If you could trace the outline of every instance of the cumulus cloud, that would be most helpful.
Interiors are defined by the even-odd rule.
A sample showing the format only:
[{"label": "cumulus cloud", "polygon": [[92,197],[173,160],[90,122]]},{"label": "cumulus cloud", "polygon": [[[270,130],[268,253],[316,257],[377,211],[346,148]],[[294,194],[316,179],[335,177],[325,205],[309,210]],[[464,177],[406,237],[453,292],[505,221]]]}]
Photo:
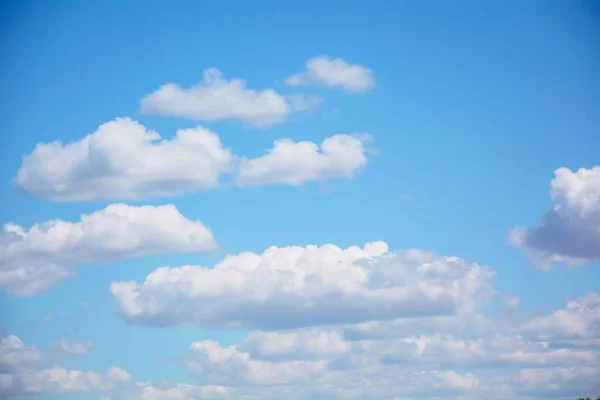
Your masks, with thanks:
[{"label": "cumulus cloud", "polygon": [[236,181],[241,186],[250,186],[279,183],[294,185],[299,185],[308,181],[314,181],[338,178],[352,178],[358,169],[365,167],[367,163],[366,149],[365,145],[371,142],[371,135],[336,135],[325,139],[320,146],[312,142],[307,141],[295,142],[290,139],[277,139],[267,155],[252,159],[241,158]]},{"label": "cumulus cloud", "polygon": [[[271,388],[276,387],[278,396],[294,387],[303,394],[299,398],[308,398],[312,395],[320,395],[324,398],[372,398],[385,393],[389,396],[414,393],[418,383],[425,385],[429,388],[448,390],[455,392],[477,388],[479,384],[477,378],[470,373],[460,374],[451,370],[431,370],[418,373],[393,367],[373,364],[366,368],[350,370],[331,369],[327,360],[299,361],[295,360],[275,361],[255,360],[247,353],[238,350],[235,346],[223,347],[212,341],[192,343],[190,354],[185,360],[190,373],[198,377],[203,384],[213,384],[236,387],[242,389],[267,387]],[[393,383],[387,379],[394,377]],[[406,384],[412,383],[412,387]]]},{"label": "cumulus cloud", "polygon": [[[132,377],[128,372],[118,367],[110,367],[105,374],[89,371],[70,370],[56,366],[52,366],[60,360],[56,353],[43,352],[34,346],[26,346],[19,337],[11,335],[1,339],[2,349],[0,356],[0,393],[7,399],[17,399],[60,394],[117,390],[131,384]],[[82,355],[92,346],[91,342],[78,342],[62,340],[57,342],[62,351],[72,355]]]},{"label": "cumulus cloud", "polygon": [[323,330],[316,330],[311,330],[297,331],[271,332],[255,331],[248,335],[237,347],[237,348],[255,358],[270,360],[283,360],[287,359],[302,360],[315,360],[340,356],[348,353],[350,349],[349,343],[345,342],[340,332]]},{"label": "cumulus cloud", "polygon": [[105,373],[101,373],[94,371],[89,371],[71,370],[57,367],[28,372],[12,376],[12,385],[11,392],[17,395],[45,395],[43,396],[63,394],[112,391],[131,384],[131,375],[126,371],[118,367],[110,367]]},{"label": "cumulus cloud", "polygon": [[65,144],[58,142],[38,144],[33,151],[25,157],[14,181],[17,186],[28,194],[58,201],[129,200],[155,196],[169,196],[217,187],[220,176],[231,169],[232,153],[223,147],[217,135],[202,127],[178,130],[175,137],[169,140],[162,140],[159,134],[128,118],[119,118],[102,125],[93,133],[78,141]]},{"label": "cumulus cloud", "polygon": [[580,265],[589,261],[600,260],[600,166],[596,166],[590,169],[582,168],[574,172],[566,168],[560,168],[555,171],[555,177],[551,183],[551,195],[552,205],[551,209],[542,215],[539,226],[531,228],[516,228],[509,234],[509,242],[514,245],[522,247],[537,265],[544,269],[550,269],[552,262],[563,262],[569,266]]},{"label": "cumulus cloud", "polygon": [[20,226],[9,223],[4,226],[4,231],[0,236],[0,288],[15,296],[30,296],[48,289],[69,275],[70,269],[80,264],[92,264],[124,258],[141,257],[149,254],[183,252],[194,252],[214,249],[216,244],[211,231],[199,221],[187,220],[173,205],[151,206],[131,206],[123,204],[113,204],[103,209],[87,215],[82,215],[80,221],[74,222],[55,220],[35,225],[27,230]]},{"label": "cumulus cloud", "polygon": [[324,55],[309,59],[306,65],[306,71],[300,74],[296,74],[286,78],[285,83],[290,86],[301,86],[315,84],[319,84],[333,88],[339,88],[348,93],[357,94],[363,93],[371,89],[375,86],[375,80],[373,72],[370,69],[358,64],[350,64],[346,61],[340,58],[332,58]]},{"label": "cumulus cloud", "polygon": [[[173,383],[166,381],[135,382],[128,372],[114,367],[104,374],[45,367],[10,375],[4,370],[0,380],[11,386],[10,393],[58,394],[91,392],[104,394],[104,400],[195,400],[222,399],[273,400],[282,398],[300,400],[314,398],[367,400],[384,399],[441,399],[450,397],[454,399],[529,400],[537,399],[554,400],[593,394],[600,390],[600,383],[595,378],[600,371],[599,331],[565,332],[563,322],[556,324],[557,315],[567,312],[580,315],[579,319],[564,319],[578,325],[585,320],[595,327],[594,316],[588,311],[597,307],[598,293],[591,293],[566,303],[564,308],[545,315],[526,315],[527,322],[515,321],[509,332],[490,317],[486,322],[489,331],[478,333],[469,329],[454,334],[420,333],[421,325],[414,325],[411,333],[349,340],[345,335],[348,325],[322,326],[293,330],[251,332],[237,344],[224,346],[213,340],[194,342],[180,360],[196,380],[195,384]],[[452,278],[440,272],[457,269],[456,264],[445,265],[449,260],[420,254],[419,268],[429,270],[441,280],[460,281],[461,272]],[[437,331],[460,331],[451,320],[441,321],[438,316],[422,317],[438,321]],[[485,303],[477,300],[457,315],[444,318],[465,318],[469,313],[478,313]],[[27,348],[19,341],[11,340],[15,348]],[[419,280],[410,280],[418,286]],[[407,318],[407,322],[419,319]]]},{"label": "cumulus cloud", "polygon": [[0,341],[1,346],[0,357],[0,373],[12,373],[30,369],[37,365],[43,358],[43,353],[34,346],[26,346],[20,338],[13,335],[9,335]]},{"label": "cumulus cloud", "polygon": [[[576,345],[560,339],[559,335],[527,338],[521,334],[532,333],[527,325],[514,324],[514,333],[505,334],[503,327],[491,326],[488,332],[476,337],[470,331],[461,336],[436,333],[432,334],[415,334],[416,328],[411,335],[354,340],[344,338],[345,325],[336,328],[320,327],[291,331],[252,332],[237,345],[223,346],[209,340],[193,343],[184,360],[190,373],[196,376],[202,385],[216,385],[227,388],[227,398],[243,397],[267,399],[281,397],[303,399],[311,398],[356,399],[444,398],[448,396],[459,399],[485,398],[496,399],[561,399],[568,395],[593,394],[600,386],[592,377],[599,372],[600,349],[594,341]],[[540,318],[552,318],[558,310],[547,316],[527,317],[533,323]],[[589,304],[589,295],[576,300],[577,304]],[[565,310],[574,309],[573,305],[567,303]],[[438,330],[443,331],[447,326],[439,325]]]},{"label": "cumulus cloud", "polygon": [[555,310],[549,315],[536,317],[525,323],[522,328],[525,332],[531,333],[543,339],[592,339],[596,338],[600,339],[600,294],[596,292],[590,292],[584,296],[571,300],[567,302],[564,309]]},{"label": "cumulus cloud", "polygon": [[140,110],[144,113],[183,118],[198,121],[212,122],[222,120],[233,120],[257,127],[267,127],[282,123],[294,111],[304,111],[317,106],[322,100],[315,96],[308,97],[301,95],[284,96],[271,89],[265,89],[259,91],[247,88],[245,80],[237,79],[225,79],[220,71],[214,67],[204,71],[204,77],[203,82],[186,89],[174,83],[167,83],[154,92],[147,95],[140,102]]},{"label": "cumulus cloud", "polygon": [[478,303],[485,302],[493,294],[492,283],[494,273],[489,268],[468,263],[456,257],[445,257],[419,250],[413,250],[401,253],[388,252],[388,246],[382,242],[368,243],[364,248],[350,247],[345,250],[333,245],[299,247],[269,248],[262,255],[246,252],[226,258],[212,268],[197,266],[186,266],[175,268],[162,267],[147,276],[144,282],[129,281],[111,283],[110,290],[118,304],[122,316],[130,322],[158,325],[179,325],[192,324],[233,328],[288,328],[329,324],[352,323],[429,315],[440,315],[469,310]]}]

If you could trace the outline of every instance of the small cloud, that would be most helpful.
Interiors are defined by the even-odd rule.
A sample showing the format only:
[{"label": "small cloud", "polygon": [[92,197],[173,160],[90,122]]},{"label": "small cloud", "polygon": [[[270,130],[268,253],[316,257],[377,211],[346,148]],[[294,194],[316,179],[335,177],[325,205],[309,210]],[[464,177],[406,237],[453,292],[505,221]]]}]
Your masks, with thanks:
[{"label": "small cloud", "polygon": [[306,65],[306,69],[305,73],[295,74],[285,79],[285,83],[289,86],[303,86],[315,84],[320,84],[332,88],[340,88],[347,93],[352,94],[361,94],[366,92],[375,86],[375,79],[372,70],[358,64],[351,64],[340,58],[332,58],[326,55],[322,55],[309,60]]},{"label": "small cloud", "polygon": [[320,105],[324,101],[321,97],[314,95],[293,94],[286,97],[290,103],[293,110],[298,111],[308,111],[313,109]]},{"label": "small cloud", "polygon": [[409,194],[401,194],[394,199],[395,202],[403,202],[410,201],[414,200],[414,196]]}]

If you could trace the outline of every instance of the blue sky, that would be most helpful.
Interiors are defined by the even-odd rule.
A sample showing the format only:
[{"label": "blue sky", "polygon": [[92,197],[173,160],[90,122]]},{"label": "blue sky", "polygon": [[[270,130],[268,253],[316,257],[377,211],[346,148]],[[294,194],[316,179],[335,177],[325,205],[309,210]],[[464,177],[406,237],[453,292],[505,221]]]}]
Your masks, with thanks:
[{"label": "blue sky", "polygon": [[[251,398],[431,398],[454,389],[456,398],[569,398],[600,395],[600,387],[585,377],[597,374],[600,357],[600,174],[598,150],[600,146],[600,10],[591,2],[398,3],[385,6],[380,2],[285,3],[228,1],[220,5],[183,2],[168,6],[157,2],[15,2],[2,8],[0,42],[1,151],[1,223],[21,225],[26,233],[34,224],[57,220],[73,222],[118,203],[127,204],[104,214],[80,232],[20,236],[6,227],[0,242],[0,300],[2,337],[19,338],[23,345],[7,345],[16,356],[0,361],[7,397],[62,398],[172,398]],[[175,288],[163,281],[140,293],[147,303],[131,312],[127,296],[110,290],[111,284],[144,280],[159,267],[198,266],[211,268],[229,255],[251,252],[260,255],[270,247],[328,245],[365,248],[361,256],[340,255],[336,265],[318,251],[295,263],[285,251],[262,259],[263,272],[250,271],[239,257],[240,277],[224,270],[222,278],[198,267]],[[77,148],[80,165],[56,144],[53,159],[34,152],[37,144],[78,142],[115,118],[129,118],[170,141],[179,129],[190,129],[191,138],[217,134],[221,145],[209,150],[191,141],[155,157],[129,135],[141,126],[125,119],[106,126],[104,140]],[[338,151],[317,153],[293,145],[282,157],[261,158],[282,139],[320,143],[341,134]],[[385,375],[369,375],[362,388],[349,390],[352,374],[364,374],[359,358],[374,360],[368,371],[380,369],[384,359],[402,359],[386,369],[394,383],[367,390]],[[53,368],[106,373],[101,384],[40,377]],[[485,348],[485,355],[449,355],[448,344],[472,340]],[[341,338],[340,353],[331,354],[305,337]],[[229,347],[252,361],[216,362],[214,353]],[[380,301],[373,289],[379,273],[396,288]],[[435,275],[418,268],[428,256],[451,266]],[[474,262],[495,272],[467,289]],[[134,212],[144,205],[150,214],[113,224],[109,214]],[[189,91],[213,67],[222,74],[200,92]],[[414,352],[406,343],[423,334],[429,340],[429,353]],[[45,275],[46,263],[60,266],[68,276],[49,284],[57,275]],[[283,264],[300,284],[282,293],[288,275],[275,271]],[[272,334],[294,344],[267,351],[265,343],[279,343]],[[390,251],[365,249],[366,242],[386,242]],[[536,347],[551,343],[564,352],[548,354]],[[170,82],[181,89],[168,97],[161,88]],[[45,290],[14,291],[35,281]],[[531,351],[527,363],[506,356]],[[323,368],[314,357],[329,366],[318,380],[309,375]],[[500,339],[519,342],[509,349],[494,344]],[[352,273],[378,270],[366,281]],[[348,339],[356,331],[367,332],[364,341]],[[289,371],[273,381],[266,379],[272,371]],[[241,91],[228,86],[236,79],[244,80]],[[409,248],[437,254],[413,256]],[[157,212],[170,203],[175,214]],[[455,292],[449,282],[468,285]],[[443,256],[461,257],[459,265]],[[375,267],[363,267],[366,256]],[[149,304],[160,304],[160,316]],[[344,375],[333,366],[345,364]],[[296,321],[285,326],[272,321]]]}]

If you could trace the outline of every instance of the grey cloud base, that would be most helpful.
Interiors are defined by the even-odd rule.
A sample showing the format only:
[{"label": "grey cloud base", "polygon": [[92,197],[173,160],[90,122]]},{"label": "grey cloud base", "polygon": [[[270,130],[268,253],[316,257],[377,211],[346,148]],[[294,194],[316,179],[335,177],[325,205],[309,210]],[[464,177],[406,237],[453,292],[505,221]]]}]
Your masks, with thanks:
[{"label": "grey cloud base", "polygon": [[543,214],[539,226],[531,228],[516,228],[509,234],[509,243],[523,248],[532,259],[535,264],[544,269],[550,269],[552,262],[562,262],[569,266],[581,265],[594,260],[600,260],[600,166],[596,166],[590,169],[582,168],[575,172],[565,168],[561,168],[555,171],[555,177],[551,183],[551,190],[552,208]]}]

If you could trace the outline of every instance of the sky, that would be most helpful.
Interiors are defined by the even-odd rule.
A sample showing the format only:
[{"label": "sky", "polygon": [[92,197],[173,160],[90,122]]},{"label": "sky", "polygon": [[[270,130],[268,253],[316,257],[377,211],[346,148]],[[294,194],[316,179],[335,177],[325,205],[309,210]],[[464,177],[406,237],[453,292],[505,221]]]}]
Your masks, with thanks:
[{"label": "sky", "polygon": [[0,15],[0,224],[0,399],[188,400],[239,399],[281,400],[567,399],[600,396],[600,249],[600,7],[594,1],[417,2],[224,1],[218,2],[4,1]]}]

